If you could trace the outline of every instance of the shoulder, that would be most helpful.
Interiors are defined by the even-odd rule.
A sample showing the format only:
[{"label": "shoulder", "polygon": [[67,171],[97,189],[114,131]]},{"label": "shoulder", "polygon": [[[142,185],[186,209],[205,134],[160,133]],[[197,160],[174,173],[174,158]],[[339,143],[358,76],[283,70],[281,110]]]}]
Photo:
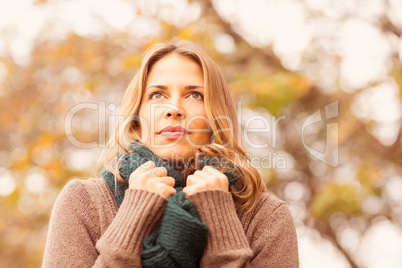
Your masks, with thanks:
[{"label": "shoulder", "polygon": [[65,203],[67,203],[71,205],[78,203],[81,201],[85,201],[86,199],[90,199],[88,192],[85,186],[84,180],[80,179],[75,179],[68,181],[68,182],[63,188],[60,192],[56,200],[55,206]]},{"label": "shoulder", "polygon": [[290,211],[286,202],[278,198],[269,192],[261,193],[258,201],[254,209],[248,214],[242,213],[239,215],[242,220],[244,228],[249,230],[253,232],[257,229],[269,229],[279,225],[287,224],[290,228],[294,228],[293,218],[292,217]]},{"label": "shoulder", "polygon": [[60,194],[78,194],[101,195],[105,195],[109,196],[111,193],[105,181],[101,178],[97,178],[79,179],[76,178],[71,180],[65,185]]},{"label": "shoulder", "polygon": [[59,195],[57,201],[63,200],[67,200],[71,201],[74,200],[79,201],[83,201],[87,199],[88,199],[88,202],[91,197],[90,196],[90,192],[94,192],[94,189],[96,192],[97,184],[94,179],[72,179],[64,186]]},{"label": "shoulder", "polygon": [[73,179],[68,182],[61,191],[56,201],[55,206],[66,205],[75,209],[79,209],[79,211],[85,210],[91,207],[99,209],[99,205],[105,206],[105,205],[113,209],[117,206],[114,200],[113,195],[105,182],[102,178],[90,178],[88,179]]},{"label": "shoulder", "polygon": [[266,216],[270,215],[276,211],[278,209],[280,209],[286,207],[287,209],[287,203],[284,201],[273,195],[273,194],[269,192],[265,192],[260,195],[259,200],[257,204],[256,209],[259,213],[263,213],[262,212],[266,213]]},{"label": "shoulder", "polygon": [[82,179],[74,178],[67,182],[65,186],[63,188],[61,192],[76,192],[87,191],[87,190],[99,188],[101,184],[101,178],[88,178]]},{"label": "shoulder", "polygon": [[113,194],[106,183],[102,178],[91,178],[87,179],[73,179],[68,182],[61,191],[58,196],[53,207],[51,219],[52,225],[58,226],[65,225],[68,221],[69,225],[77,227],[77,224],[91,231],[91,237],[95,238],[99,238],[102,233],[104,233],[116,214],[118,209]]}]

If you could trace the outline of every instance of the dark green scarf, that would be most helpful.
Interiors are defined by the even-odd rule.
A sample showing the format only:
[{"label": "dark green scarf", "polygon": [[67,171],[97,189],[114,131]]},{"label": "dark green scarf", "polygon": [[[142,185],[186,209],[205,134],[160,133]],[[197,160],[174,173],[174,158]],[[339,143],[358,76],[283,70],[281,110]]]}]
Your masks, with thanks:
[{"label": "dark green scarf", "polygon": [[[141,255],[142,259],[142,263],[144,267],[198,267],[199,261],[203,253],[204,248],[207,242],[208,226],[200,221],[198,213],[192,203],[185,198],[185,194],[182,190],[184,179],[182,174],[174,168],[167,162],[157,156],[143,144],[137,140],[129,145],[129,149],[133,153],[128,153],[123,156],[119,170],[122,177],[128,182],[130,174],[135,171],[138,167],[150,160],[154,161],[156,167],[166,167],[168,176],[175,178],[175,188],[177,192],[169,197],[160,225],[156,230],[143,240],[144,249]],[[115,185],[115,179],[113,174],[105,169],[100,173],[114,194],[118,207],[122,203],[127,185],[117,180],[117,185]],[[202,157],[197,164],[197,169],[201,170],[206,165],[210,165],[218,169],[218,164],[215,158],[209,157]],[[230,185],[234,184],[237,180],[237,176],[233,165],[230,161],[224,173],[227,177]],[[218,156],[218,160],[222,162],[222,158]]]}]

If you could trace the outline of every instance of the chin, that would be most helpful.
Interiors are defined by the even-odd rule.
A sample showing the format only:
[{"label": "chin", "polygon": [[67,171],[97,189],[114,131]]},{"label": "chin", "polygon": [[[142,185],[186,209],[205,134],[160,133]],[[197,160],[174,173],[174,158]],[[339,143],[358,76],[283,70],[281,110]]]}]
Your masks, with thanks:
[{"label": "chin", "polygon": [[193,140],[188,137],[183,137],[179,140],[175,139],[168,139],[161,137],[157,135],[155,138],[154,143],[150,145],[150,149],[157,155],[162,158],[168,160],[184,160],[195,153],[199,147],[205,146],[209,143],[201,142],[201,144],[195,143],[194,142],[195,146],[193,146]]},{"label": "chin", "polygon": [[196,151],[193,150],[195,149],[190,146],[184,146],[179,144],[175,144],[177,145],[166,147],[168,148],[155,148],[153,151],[160,157],[167,160],[179,160],[186,159]]}]

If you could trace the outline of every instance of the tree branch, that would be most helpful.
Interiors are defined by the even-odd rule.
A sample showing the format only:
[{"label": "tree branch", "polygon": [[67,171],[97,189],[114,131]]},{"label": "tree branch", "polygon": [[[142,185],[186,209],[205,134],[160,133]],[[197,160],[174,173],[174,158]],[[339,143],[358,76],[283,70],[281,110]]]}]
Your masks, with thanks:
[{"label": "tree branch", "polygon": [[253,56],[258,58],[262,58],[269,63],[269,65],[275,68],[279,69],[283,71],[290,72],[283,67],[281,62],[279,58],[273,53],[272,49],[265,49],[254,47],[247,42],[244,38],[233,29],[232,25],[221,17],[218,13],[210,0],[205,1],[201,0],[199,2],[201,6],[203,15],[200,17],[208,18],[214,23],[220,26],[224,32],[232,37],[237,47],[241,46],[249,51],[252,51],[252,53],[245,53],[245,56],[236,57],[242,62],[248,62]]}]

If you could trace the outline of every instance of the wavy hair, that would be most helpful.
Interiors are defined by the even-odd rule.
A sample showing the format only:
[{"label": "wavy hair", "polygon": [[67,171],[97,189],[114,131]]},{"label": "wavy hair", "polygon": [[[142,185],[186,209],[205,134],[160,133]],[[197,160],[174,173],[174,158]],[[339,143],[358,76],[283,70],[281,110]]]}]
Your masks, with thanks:
[{"label": "wavy hair", "polygon": [[[140,68],[125,91],[121,107],[123,113],[116,126],[115,132],[111,136],[101,154],[94,170],[104,168],[113,173],[116,179],[125,182],[118,170],[120,159],[118,155],[122,152],[129,153],[128,147],[132,141],[140,140],[141,126],[138,118],[142,99],[148,74],[152,66],[159,60],[170,53],[174,53],[189,58],[201,66],[204,78],[204,88],[205,92],[204,101],[207,119],[213,133],[211,142],[207,145],[194,151],[194,155],[188,160],[189,166],[184,175],[185,179],[189,174],[194,172],[197,166],[196,162],[200,155],[210,156],[216,158],[218,154],[232,161],[240,175],[236,184],[230,186],[230,191],[233,197],[237,210],[251,211],[257,203],[260,193],[267,190],[258,170],[252,164],[249,157],[238,144],[238,123],[233,99],[223,76],[213,60],[202,50],[191,42],[182,41],[174,43],[162,43],[151,46],[145,53]],[[220,171],[224,170],[225,166],[219,166]]]}]

